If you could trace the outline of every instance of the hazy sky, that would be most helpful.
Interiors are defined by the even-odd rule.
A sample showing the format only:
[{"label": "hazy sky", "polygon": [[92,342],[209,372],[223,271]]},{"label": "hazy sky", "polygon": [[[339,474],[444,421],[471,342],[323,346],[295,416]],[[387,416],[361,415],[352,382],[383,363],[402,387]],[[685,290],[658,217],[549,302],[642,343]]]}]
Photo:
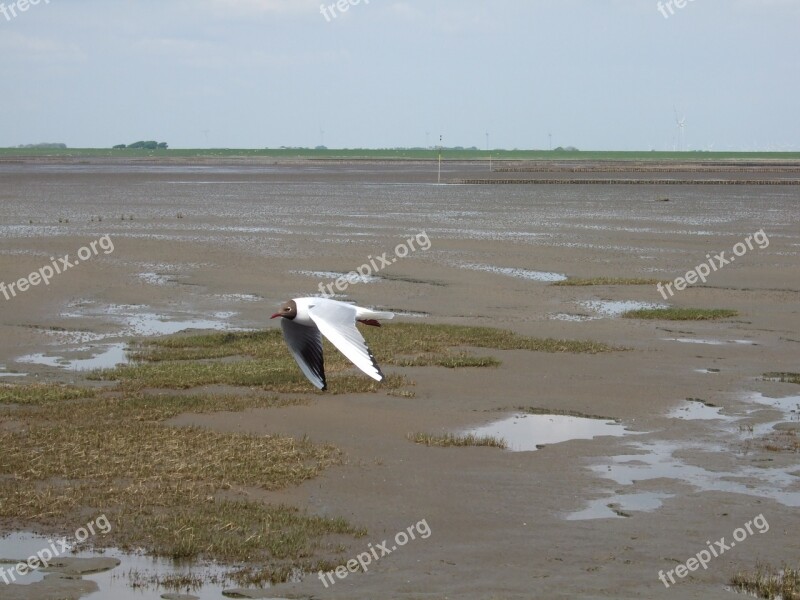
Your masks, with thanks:
[{"label": "hazy sky", "polygon": [[677,142],[674,107],[686,118],[685,145],[691,149],[738,150],[800,150],[800,0],[689,0],[665,19],[654,0],[365,0],[329,20],[320,12],[321,0],[48,0],[12,15],[9,7],[23,0],[3,0],[10,20],[0,13],[0,49],[2,53],[0,146],[52,141],[75,147],[103,147],[145,139],[167,141],[172,148],[314,146],[323,142],[330,147],[382,147],[434,145],[443,134],[445,146],[486,146],[486,131],[492,147],[547,148],[550,132],[555,145],[573,145],[581,149],[673,149]]}]

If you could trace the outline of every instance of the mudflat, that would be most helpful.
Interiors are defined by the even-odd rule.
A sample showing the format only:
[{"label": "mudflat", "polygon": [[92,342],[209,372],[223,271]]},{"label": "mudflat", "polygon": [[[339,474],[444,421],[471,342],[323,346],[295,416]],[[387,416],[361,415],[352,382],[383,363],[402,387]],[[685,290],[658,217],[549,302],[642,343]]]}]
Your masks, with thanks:
[{"label": "mudflat", "polygon": [[[731,598],[730,578],[759,564],[795,564],[800,550],[800,456],[795,445],[776,444],[775,437],[796,439],[800,425],[800,386],[766,374],[800,372],[800,196],[796,185],[438,185],[435,162],[174,160],[170,161],[39,160],[0,161],[0,282],[30,281],[0,300],[0,384],[59,383],[97,386],[86,374],[125,360],[124,344],[178,331],[275,328],[268,316],[287,298],[318,294],[332,284],[339,298],[398,313],[397,322],[488,326],[531,337],[600,341],[616,351],[581,354],[469,348],[471,354],[499,359],[495,368],[385,367],[413,381],[413,394],[314,394],[309,383],[306,403],[278,408],[174,416],[170,425],[263,435],[278,434],[339,447],[346,459],[298,485],[275,491],[248,489],[249,498],[295,506],[324,517],[342,517],[368,531],[365,537],[345,542],[341,565],[387,540],[395,549],[333,583],[312,572],[267,590],[241,589],[246,597],[527,599],[532,598]],[[430,447],[409,442],[408,433],[462,433],[495,424],[496,436],[527,440],[524,452],[518,447]],[[0,598],[79,597],[91,590],[84,580],[50,577],[29,586],[0,586]],[[729,309],[737,316],[698,321],[622,318],[627,310],[658,307]],[[489,163],[447,162],[441,180],[532,178],[527,171],[489,172]],[[723,165],[702,178],[796,177],[790,166],[752,176]],[[83,247],[87,258],[34,286],[29,276],[67,256],[73,262]],[[345,285],[340,278],[383,254],[391,263]],[[43,523],[3,519],[4,531],[47,531]],[[682,288],[674,280],[709,264],[707,279]],[[553,162],[538,177],[576,177],[570,166]],[[399,545],[397,535],[424,521],[431,531]],[[682,567],[712,545],[715,554],[699,568]],[[687,163],[666,177],[701,177]],[[612,278],[597,285],[562,285],[566,280]],[[599,416],[585,436],[582,416]],[[662,293],[654,282],[671,283],[673,294]],[[0,411],[0,429],[14,416]],[[604,177],[601,164],[588,176]],[[713,544],[724,537],[727,550]]]}]

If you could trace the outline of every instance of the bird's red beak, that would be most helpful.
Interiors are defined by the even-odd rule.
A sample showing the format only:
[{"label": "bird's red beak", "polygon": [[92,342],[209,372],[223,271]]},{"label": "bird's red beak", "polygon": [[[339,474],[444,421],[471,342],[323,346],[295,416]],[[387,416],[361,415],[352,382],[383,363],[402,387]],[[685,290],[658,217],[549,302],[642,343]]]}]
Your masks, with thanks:
[{"label": "bird's red beak", "polygon": [[273,314],[270,318],[271,319],[277,318],[283,316],[279,313],[275,313],[277,314]]}]

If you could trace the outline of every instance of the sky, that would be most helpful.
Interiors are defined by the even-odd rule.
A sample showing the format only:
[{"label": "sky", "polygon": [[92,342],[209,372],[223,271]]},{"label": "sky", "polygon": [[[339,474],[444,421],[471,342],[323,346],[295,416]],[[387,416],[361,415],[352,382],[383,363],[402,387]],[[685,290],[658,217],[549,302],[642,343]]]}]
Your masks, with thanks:
[{"label": "sky", "polygon": [[[0,0],[0,147],[59,141],[71,147],[104,147],[141,140],[165,141],[173,148],[274,148],[285,146],[348,148],[424,147],[438,145],[487,148],[495,148],[544,149],[571,145],[583,150],[631,150],[800,151],[800,0],[672,0],[670,6],[651,0],[363,0],[340,11],[333,0],[318,0],[42,0],[21,10],[29,0]],[[681,138],[675,113],[685,124]]]}]

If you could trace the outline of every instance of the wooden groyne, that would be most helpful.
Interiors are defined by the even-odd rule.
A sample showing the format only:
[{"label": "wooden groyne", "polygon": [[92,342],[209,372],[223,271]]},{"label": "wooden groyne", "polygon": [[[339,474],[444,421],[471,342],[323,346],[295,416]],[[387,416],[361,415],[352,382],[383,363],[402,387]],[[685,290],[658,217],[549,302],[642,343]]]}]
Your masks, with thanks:
[{"label": "wooden groyne", "polygon": [[549,179],[472,179],[452,180],[450,184],[475,185],[715,185],[774,186],[800,186],[800,179],[666,179],[615,179],[611,178],[595,179],[586,178],[582,179],[567,178]]}]

